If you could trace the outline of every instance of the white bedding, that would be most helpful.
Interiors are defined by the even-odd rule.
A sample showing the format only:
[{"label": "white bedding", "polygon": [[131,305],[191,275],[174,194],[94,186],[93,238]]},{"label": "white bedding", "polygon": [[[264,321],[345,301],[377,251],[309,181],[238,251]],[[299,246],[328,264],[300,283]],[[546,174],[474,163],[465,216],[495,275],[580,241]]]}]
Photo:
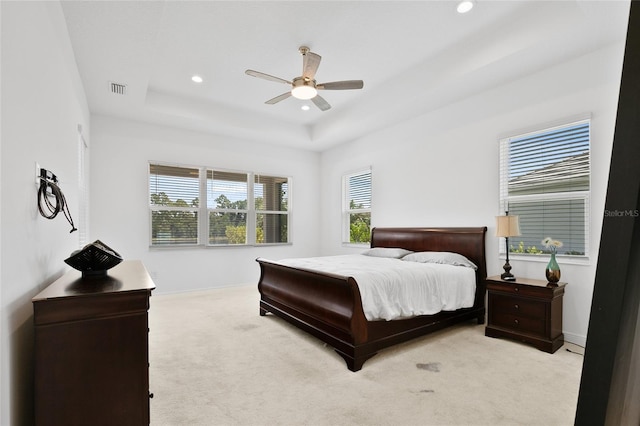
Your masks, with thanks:
[{"label": "white bedding", "polygon": [[473,306],[475,295],[476,274],[472,268],[440,264],[410,262],[392,258],[373,257],[358,254],[348,255],[290,259],[279,260],[277,263],[298,268],[326,272],[353,277],[358,284],[366,320],[390,320],[422,315],[430,315],[443,311],[450,311]]}]

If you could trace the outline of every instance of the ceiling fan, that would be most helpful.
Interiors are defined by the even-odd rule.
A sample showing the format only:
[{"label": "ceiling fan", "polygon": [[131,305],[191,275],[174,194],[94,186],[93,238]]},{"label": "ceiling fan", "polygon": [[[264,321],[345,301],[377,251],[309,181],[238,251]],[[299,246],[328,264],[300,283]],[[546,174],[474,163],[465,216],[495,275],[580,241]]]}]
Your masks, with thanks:
[{"label": "ceiling fan", "polygon": [[325,111],[331,108],[330,104],[323,98],[317,94],[319,90],[340,90],[363,89],[363,80],[348,80],[316,84],[315,75],[321,60],[321,56],[312,52],[307,46],[302,46],[298,49],[303,58],[303,68],[302,75],[290,81],[267,74],[249,69],[244,72],[248,75],[271,81],[287,84],[291,86],[291,90],[266,101],[265,104],[275,104],[291,96],[304,100],[311,100],[320,110]]}]

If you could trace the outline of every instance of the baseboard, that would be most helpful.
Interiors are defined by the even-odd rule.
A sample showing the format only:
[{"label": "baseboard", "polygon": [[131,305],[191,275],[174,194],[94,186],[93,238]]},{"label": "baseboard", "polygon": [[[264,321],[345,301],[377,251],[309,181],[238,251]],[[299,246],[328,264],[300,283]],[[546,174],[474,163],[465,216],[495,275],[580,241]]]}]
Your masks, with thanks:
[{"label": "baseboard", "polygon": [[572,333],[566,332],[567,331],[563,332],[565,338],[565,342],[571,343],[579,346],[584,347],[586,346],[586,335],[580,335]]},{"label": "baseboard", "polygon": [[177,290],[158,290],[157,286],[152,295],[169,295],[186,294],[196,292],[200,292],[214,290],[221,290],[231,288],[238,288],[242,287],[255,286],[257,295],[257,284],[254,283],[250,284],[244,284],[226,285],[211,287],[205,287],[193,288]]}]

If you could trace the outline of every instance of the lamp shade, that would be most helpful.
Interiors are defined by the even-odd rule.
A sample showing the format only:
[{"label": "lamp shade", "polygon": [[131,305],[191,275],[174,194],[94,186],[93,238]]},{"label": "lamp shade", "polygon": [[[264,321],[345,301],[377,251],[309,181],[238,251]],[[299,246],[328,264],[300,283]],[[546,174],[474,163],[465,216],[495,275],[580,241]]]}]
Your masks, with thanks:
[{"label": "lamp shade", "polygon": [[496,237],[508,237],[517,236],[521,235],[520,231],[519,222],[519,216],[505,216],[496,216]]}]

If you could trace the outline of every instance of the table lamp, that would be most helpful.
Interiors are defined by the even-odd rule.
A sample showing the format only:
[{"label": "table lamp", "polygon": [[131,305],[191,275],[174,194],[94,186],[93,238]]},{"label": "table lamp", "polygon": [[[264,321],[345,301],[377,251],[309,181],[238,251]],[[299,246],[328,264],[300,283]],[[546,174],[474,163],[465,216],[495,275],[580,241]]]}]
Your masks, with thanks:
[{"label": "table lamp", "polygon": [[519,216],[509,216],[507,211],[504,216],[496,216],[496,237],[505,237],[506,251],[506,262],[503,267],[505,272],[501,276],[502,279],[508,281],[515,281],[516,277],[510,273],[512,268],[509,262],[509,237],[517,236],[521,235],[519,224]]}]

